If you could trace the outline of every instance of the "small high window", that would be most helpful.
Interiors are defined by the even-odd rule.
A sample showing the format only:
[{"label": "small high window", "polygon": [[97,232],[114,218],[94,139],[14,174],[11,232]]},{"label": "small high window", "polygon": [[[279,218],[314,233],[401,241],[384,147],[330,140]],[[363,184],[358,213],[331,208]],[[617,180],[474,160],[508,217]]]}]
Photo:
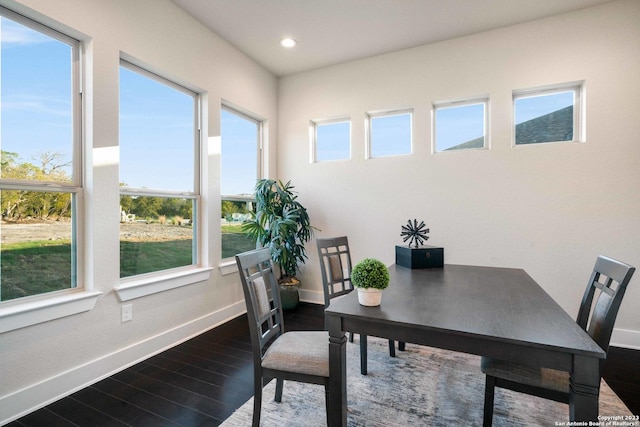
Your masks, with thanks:
[{"label": "small high window", "polygon": [[514,145],[523,145],[553,142],[581,141],[583,137],[581,130],[583,126],[581,113],[582,93],[583,84],[571,84],[517,91],[513,91],[514,115]]},{"label": "small high window", "polygon": [[368,114],[368,149],[367,158],[403,155],[411,154],[412,150],[412,122],[413,110],[392,111],[371,113]]},{"label": "small high window", "polygon": [[351,124],[348,118],[316,121],[312,121],[310,126],[312,151],[312,157],[311,162],[318,162],[338,160],[348,160],[350,157],[350,136]]},{"label": "small high window", "polygon": [[488,111],[489,98],[478,98],[459,101],[434,103],[434,144],[435,152],[472,149],[481,149],[487,147]]}]

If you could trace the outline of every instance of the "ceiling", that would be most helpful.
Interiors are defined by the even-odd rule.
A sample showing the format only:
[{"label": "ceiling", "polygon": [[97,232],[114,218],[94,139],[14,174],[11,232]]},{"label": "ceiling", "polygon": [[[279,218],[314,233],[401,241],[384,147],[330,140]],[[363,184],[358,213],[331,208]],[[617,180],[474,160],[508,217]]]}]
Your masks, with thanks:
[{"label": "ceiling", "polygon": [[[276,75],[281,76],[471,34],[597,5],[612,0],[171,0],[176,4],[230,43]],[[292,37],[299,43],[292,49],[282,48],[278,42],[284,37]]]}]

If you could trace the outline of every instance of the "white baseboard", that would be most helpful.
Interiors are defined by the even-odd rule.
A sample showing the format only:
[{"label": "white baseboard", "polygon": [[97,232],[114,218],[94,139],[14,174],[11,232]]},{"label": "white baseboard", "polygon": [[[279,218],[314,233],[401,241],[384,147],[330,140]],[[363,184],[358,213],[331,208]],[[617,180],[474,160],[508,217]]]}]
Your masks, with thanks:
[{"label": "white baseboard", "polygon": [[323,292],[306,290],[301,288],[299,291],[301,301],[310,303],[319,304],[324,304],[324,296]]},{"label": "white baseboard", "polygon": [[610,345],[613,346],[627,348],[631,349],[640,350],[640,331],[629,330],[621,329],[614,329],[612,335]]},{"label": "white baseboard", "polygon": [[114,374],[152,356],[168,349],[246,312],[244,300],[222,309],[122,349],[94,360],[82,365],[0,398],[0,425],[3,425],[45,406]]}]

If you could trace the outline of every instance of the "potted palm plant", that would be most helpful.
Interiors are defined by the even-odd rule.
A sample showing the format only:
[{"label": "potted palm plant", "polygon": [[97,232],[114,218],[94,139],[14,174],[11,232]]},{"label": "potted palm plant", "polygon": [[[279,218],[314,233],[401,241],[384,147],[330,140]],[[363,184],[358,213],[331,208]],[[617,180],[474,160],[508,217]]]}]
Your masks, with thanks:
[{"label": "potted palm plant", "polygon": [[294,308],[299,300],[298,289],[301,283],[296,276],[299,268],[299,263],[304,263],[307,258],[304,244],[312,238],[314,229],[311,225],[307,211],[299,202],[290,182],[285,183],[268,179],[262,179],[257,182],[255,194],[256,202],[256,212],[252,216],[251,220],[244,223],[242,227],[244,232],[261,246],[269,248],[274,262],[279,265],[280,275],[278,280],[283,307],[287,309]]},{"label": "potted palm plant", "polygon": [[352,284],[357,288],[359,304],[366,306],[379,306],[381,303],[382,290],[387,288],[389,284],[390,278],[388,270],[384,263],[376,259],[370,258],[365,258],[353,267],[351,275]]}]

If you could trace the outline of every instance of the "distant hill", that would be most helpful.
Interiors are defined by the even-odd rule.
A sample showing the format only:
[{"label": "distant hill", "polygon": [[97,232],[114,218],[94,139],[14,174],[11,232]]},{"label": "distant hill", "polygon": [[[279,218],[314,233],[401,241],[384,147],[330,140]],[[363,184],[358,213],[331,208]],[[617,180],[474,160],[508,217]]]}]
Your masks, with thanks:
[{"label": "distant hill", "polygon": [[[571,141],[573,138],[573,106],[569,106],[550,113],[516,125],[516,140],[519,145],[547,142],[566,141]],[[484,144],[484,137],[480,137],[446,149],[445,151],[465,149],[483,148]]]}]

